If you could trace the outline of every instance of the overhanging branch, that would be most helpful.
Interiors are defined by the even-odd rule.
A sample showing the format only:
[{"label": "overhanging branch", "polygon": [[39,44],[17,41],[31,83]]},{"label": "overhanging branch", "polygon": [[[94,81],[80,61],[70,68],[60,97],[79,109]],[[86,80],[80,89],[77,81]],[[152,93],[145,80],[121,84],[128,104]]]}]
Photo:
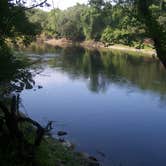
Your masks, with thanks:
[{"label": "overhanging branch", "polygon": [[[34,4],[30,7],[24,7],[24,10],[29,10],[37,7],[41,7],[43,5],[47,3],[47,0],[43,0],[42,2],[35,4]],[[21,1],[22,0],[16,0],[16,4],[19,5],[20,5]]]}]

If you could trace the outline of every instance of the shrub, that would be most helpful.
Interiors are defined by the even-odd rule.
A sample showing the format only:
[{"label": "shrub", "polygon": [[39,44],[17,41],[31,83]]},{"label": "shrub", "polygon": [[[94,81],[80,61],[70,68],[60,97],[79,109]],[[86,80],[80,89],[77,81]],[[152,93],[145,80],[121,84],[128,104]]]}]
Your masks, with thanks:
[{"label": "shrub", "polygon": [[129,31],[122,29],[112,29],[111,27],[107,27],[103,32],[102,34],[101,41],[105,43],[112,44],[121,44],[128,45],[132,45],[132,39],[133,41],[132,33],[129,32]]}]

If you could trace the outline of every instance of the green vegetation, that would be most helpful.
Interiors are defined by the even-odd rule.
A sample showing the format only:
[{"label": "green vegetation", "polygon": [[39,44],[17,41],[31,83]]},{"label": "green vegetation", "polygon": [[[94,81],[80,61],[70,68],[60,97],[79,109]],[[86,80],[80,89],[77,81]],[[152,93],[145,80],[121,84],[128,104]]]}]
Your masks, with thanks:
[{"label": "green vegetation", "polygon": [[[54,142],[51,138],[44,139],[43,128],[36,122],[28,118],[18,116],[18,110],[12,108],[19,107],[15,103],[8,112],[9,97],[15,92],[19,93],[25,89],[32,89],[34,84],[33,75],[26,67],[30,62],[24,63],[15,58],[10,48],[9,43],[15,47],[21,44],[27,45],[39,35],[43,34],[48,38],[56,37],[57,38],[66,38],[75,41],[88,40],[101,41],[107,46],[114,44],[121,44],[138,48],[151,48],[155,47],[158,57],[166,68],[166,0],[115,0],[113,4],[112,1],[96,0],[89,0],[88,5],[82,5],[78,4],[63,11],[59,9],[55,9],[49,12],[34,8],[39,6],[48,5],[46,0],[32,0],[30,6],[23,0],[0,0],[0,63],[0,77],[3,81],[0,85],[0,96],[6,107],[1,104],[0,121],[0,144],[2,148],[0,150],[0,165],[35,165],[51,165],[61,162],[66,165],[81,165],[83,161],[79,158],[75,158],[74,152],[70,151],[59,144]],[[95,91],[104,90],[110,78],[115,80],[119,78],[112,78],[115,72],[121,76],[126,78],[134,84],[139,84],[141,88],[153,89],[153,85],[148,83],[154,81],[158,75],[151,69],[153,64],[149,63],[149,73],[144,73],[145,64],[137,66],[137,62],[133,60],[130,56],[110,56],[111,53],[107,53],[103,52],[100,54],[96,51],[93,56],[86,50],[82,56],[82,50],[79,50],[78,58],[76,57],[73,58],[69,50],[68,55],[63,62],[63,68],[68,72],[78,72],[85,76],[90,78],[90,90]],[[36,132],[38,137],[34,137],[34,133],[29,135],[23,135],[26,127],[26,121],[36,125],[42,130]],[[138,80],[134,77],[142,77],[142,73],[147,75],[146,85],[144,80]],[[21,132],[19,128],[19,120],[25,122]],[[165,84],[156,89],[156,91],[165,91]],[[135,63],[127,64],[125,58],[128,58]],[[133,67],[138,68],[138,74],[132,71]],[[53,65],[57,66],[56,62],[49,62]],[[100,78],[102,73],[103,78],[107,76],[107,79]],[[34,145],[30,142],[34,138]],[[65,58],[63,55],[58,58]],[[164,76],[162,72],[160,74]]]},{"label": "green vegetation", "polygon": [[58,166],[62,164],[68,166],[88,166],[88,160],[85,159],[81,153],[73,152],[73,150],[71,150],[64,146],[59,142],[51,138],[48,138],[43,141],[38,149],[38,152],[36,156],[36,162],[41,166]]},{"label": "green vegetation", "polygon": [[[107,46],[114,44],[121,44],[131,46],[139,49],[144,48],[156,48],[157,53],[159,58],[165,66],[166,60],[165,55],[166,41],[165,43],[166,33],[165,29],[166,23],[166,1],[164,0],[140,1],[121,0],[112,2],[114,1],[94,0],[89,0],[88,5],[82,5],[78,4],[63,11],[56,9],[49,12],[40,11],[33,8],[34,15],[28,14],[33,11],[27,11],[27,14],[30,21],[40,26],[40,32],[44,34],[49,37],[50,35],[55,37],[60,38],[64,37],[75,41],[84,40],[89,40],[102,41]],[[48,18],[45,19],[41,21],[41,18]]]},{"label": "green vegetation", "polygon": [[[137,14],[130,11],[134,8],[129,5],[123,5],[120,3],[113,5],[110,1],[105,2],[101,0],[90,0],[88,5],[83,5],[77,4],[76,6],[68,8],[67,10],[62,11],[58,9],[55,9],[49,12],[45,12],[41,10],[37,9],[33,9],[33,11],[27,11],[27,14],[30,21],[40,26],[40,32],[45,34],[49,36],[49,35],[53,35],[57,37],[65,37],[72,40],[80,40],[89,39],[93,40],[102,41],[108,44],[123,44],[137,47],[140,45],[141,49],[146,45],[153,45],[153,42],[146,43],[146,39],[151,37],[146,31],[146,27],[136,15]],[[166,23],[166,13],[161,11],[158,4],[152,4],[149,9],[152,10],[155,18],[163,28]]]},{"label": "green vegetation", "polygon": [[[29,71],[28,66],[31,63],[24,57],[25,62],[21,60],[20,55],[16,57],[13,55],[17,53],[11,50],[9,46],[9,40],[12,46],[17,46],[20,42],[26,45],[32,41],[36,35],[41,33],[46,24],[44,20],[42,24],[42,19],[47,17],[47,14],[38,10],[33,11],[33,7],[41,6],[47,1],[42,1],[38,0],[32,1],[31,7],[26,7],[27,3],[26,1],[18,0],[20,1],[10,0],[1,0],[0,3],[0,36],[1,34],[0,43],[0,148],[0,166],[30,166],[34,165],[49,166],[58,165],[64,164],[69,166],[84,165],[86,166],[88,162],[85,158],[82,157],[65,147],[59,142],[56,140],[54,140],[50,137],[46,138],[44,137],[45,133],[50,131],[46,128],[42,127],[39,123],[24,115],[19,111],[20,100],[16,100],[19,98],[19,95],[17,97],[13,94],[18,94],[25,89],[32,89],[35,83],[33,79],[33,75],[36,74]],[[51,32],[52,26],[51,28],[51,24],[46,31]],[[34,17],[33,12],[41,17]],[[37,23],[40,21],[40,24]]]},{"label": "green vegetation", "polygon": [[143,1],[139,0],[137,1],[123,0],[111,0],[107,1],[103,0],[89,0],[89,4],[85,5],[78,4],[65,10],[54,9],[49,12],[33,8],[37,6],[42,6],[47,1],[33,1],[31,7],[27,8],[25,3],[22,1],[11,1],[2,0],[0,3],[1,8],[0,13],[3,17],[0,21],[1,46],[6,39],[10,38],[15,45],[17,45],[18,41],[22,42],[26,44],[30,43],[35,35],[42,34],[48,38],[57,37],[55,38],[60,38],[64,37],[73,41],[88,40],[102,41],[107,46],[114,44],[121,44],[131,46],[139,49],[142,48],[155,48],[159,58],[166,66],[165,50],[166,46],[166,33],[165,29],[166,23],[166,0],[160,0]]},{"label": "green vegetation", "polygon": [[[21,147],[20,148],[20,143],[10,139],[7,135],[3,136],[4,137],[0,136],[0,147],[1,145],[0,152],[0,162],[1,166],[31,166],[35,165],[44,166],[59,166],[62,164],[66,166],[88,166],[88,160],[79,153],[75,152],[72,150],[68,148],[63,145],[58,141],[50,137],[44,138],[40,145],[36,148],[32,149],[34,148],[27,146],[25,148],[25,145]],[[27,138],[30,142],[34,136],[29,134]],[[32,125],[30,128],[30,126],[26,129],[32,130]]]}]

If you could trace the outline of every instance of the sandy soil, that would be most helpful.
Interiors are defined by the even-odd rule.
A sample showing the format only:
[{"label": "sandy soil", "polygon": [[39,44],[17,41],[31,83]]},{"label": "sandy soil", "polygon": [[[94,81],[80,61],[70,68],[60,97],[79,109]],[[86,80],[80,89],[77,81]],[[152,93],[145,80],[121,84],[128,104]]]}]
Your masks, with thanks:
[{"label": "sandy soil", "polygon": [[86,48],[91,49],[100,49],[102,48],[107,49],[111,49],[125,51],[131,51],[140,53],[147,54],[151,55],[156,56],[156,51],[154,50],[141,49],[137,49],[133,47],[126,46],[120,45],[114,45],[106,47],[102,42],[97,42],[92,40],[80,42],[74,42],[65,38],[60,38],[62,39],[50,39],[45,41],[45,43],[49,44],[50,45],[62,47],[68,47],[74,45],[79,45]]}]

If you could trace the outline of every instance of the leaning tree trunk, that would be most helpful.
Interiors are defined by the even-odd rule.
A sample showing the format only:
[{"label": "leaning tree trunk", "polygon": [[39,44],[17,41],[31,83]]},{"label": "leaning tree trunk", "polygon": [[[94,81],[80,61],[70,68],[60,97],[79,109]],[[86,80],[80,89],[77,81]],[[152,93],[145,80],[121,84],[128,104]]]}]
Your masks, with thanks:
[{"label": "leaning tree trunk", "polygon": [[156,49],[157,55],[160,60],[165,67],[166,69],[166,34],[163,30],[162,28],[157,21],[152,15],[152,13],[149,9],[149,4],[150,6],[149,0],[138,0],[137,3],[137,7],[139,16],[141,20],[146,26],[148,32],[150,36],[154,41],[154,45]]},{"label": "leaning tree trunk", "polygon": [[12,99],[11,107],[9,108],[1,102],[0,103],[0,109],[3,111],[4,115],[5,122],[7,127],[9,131],[9,133],[12,138],[16,138],[20,140],[21,142],[22,138],[22,134],[19,130],[18,124],[17,121],[17,99],[15,95]]},{"label": "leaning tree trunk", "polygon": [[[29,123],[31,127],[36,129],[35,140],[33,144],[31,145],[35,146],[39,146],[43,138],[44,134],[48,133],[52,128],[52,121],[49,121],[46,127],[42,127],[38,122],[31,119],[31,118],[20,115],[19,110],[19,96],[13,96],[12,99],[11,106],[9,109],[1,100],[0,103],[0,111],[2,111],[4,115],[2,118],[3,121],[0,121],[0,123],[4,121],[5,124],[8,129],[10,135],[12,139],[14,138],[21,142],[25,144],[27,144],[27,141],[24,135],[23,131],[20,130],[19,125],[23,123]],[[1,124],[0,128],[2,126]]]}]

